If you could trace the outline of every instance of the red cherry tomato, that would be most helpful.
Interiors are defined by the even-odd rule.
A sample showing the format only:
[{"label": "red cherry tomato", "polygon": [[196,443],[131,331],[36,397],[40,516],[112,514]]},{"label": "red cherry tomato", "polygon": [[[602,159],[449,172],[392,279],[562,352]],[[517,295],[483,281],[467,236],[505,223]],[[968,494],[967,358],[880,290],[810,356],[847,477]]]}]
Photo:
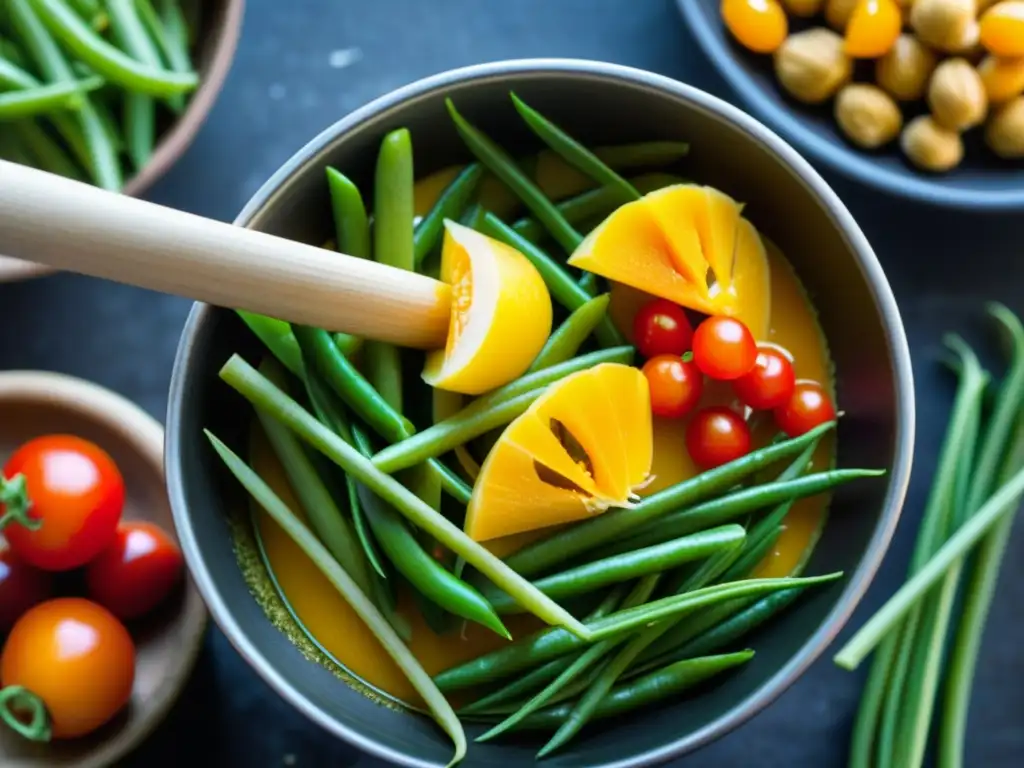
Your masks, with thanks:
[{"label": "red cherry tomato", "polygon": [[774,410],[775,421],[783,431],[791,437],[799,436],[824,423],[834,420],[836,416],[835,409],[828,395],[819,383],[812,381],[798,381],[786,403]]},{"label": "red cherry tomato", "polygon": [[736,412],[724,407],[715,406],[702,409],[696,413],[687,427],[686,434],[686,445],[689,453],[695,464],[702,469],[710,469],[742,457],[750,452],[752,440],[750,430],[747,424]]},{"label": "red cherry tomato", "polygon": [[[123,479],[115,463],[107,453],[91,442],[71,435],[51,435],[33,439],[21,446],[4,466],[4,534],[15,554],[29,564],[47,570],[60,571],[82,566],[94,557],[112,541],[123,509],[125,494]],[[17,491],[18,476],[24,477],[24,494]]]},{"label": "red cherry tomato", "polygon": [[753,369],[733,382],[734,391],[744,404],[756,410],[771,410],[786,403],[793,391],[795,384],[795,376],[792,364],[788,356],[777,347],[762,344],[758,346],[756,361]]},{"label": "red cherry tomato", "polygon": [[697,328],[693,337],[693,347],[694,359],[700,369],[711,378],[722,380],[734,380],[750,372],[756,363],[757,353],[756,343],[749,329],[740,321],[735,318],[720,316],[706,318]]},{"label": "red cherry tomato", "polygon": [[666,354],[654,357],[647,361],[642,370],[649,384],[652,413],[657,416],[669,418],[679,418],[689,413],[699,402],[703,389],[703,375],[692,361],[685,361],[677,355]]},{"label": "red cherry tomato", "polygon": [[164,600],[177,583],[183,571],[182,555],[176,543],[159,526],[146,522],[126,522],[119,526],[114,541],[87,565],[86,578],[90,597],[122,620],[134,619],[147,613]]},{"label": "red cherry tomato", "polygon": [[[38,605],[23,615],[9,634],[0,661],[0,681],[7,692],[18,686],[28,689],[12,703],[27,703],[50,724],[54,738],[74,738],[90,733],[112,719],[128,702],[133,686],[135,670],[135,651],[133,641],[124,626],[106,609],[82,598],[58,598]],[[3,707],[3,719],[13,726],[8,717],[10,707]]]},{"label": "red cherry tomato", "polygon": [[7,632],[25,612],[50,596],[52,587],[50,574],[35,568],[18,559],[9,549],[3,548],[0,552],[0,634]]},{"label": "red cherry tomato", "polygon": [[636,348],[644,358],[651,358],[663,354],[680,355],[689,350],[693,335],[692,327],[684,310],[679,306],[665,299],[655,299],[642,307],[635,317],[633,329]]}]

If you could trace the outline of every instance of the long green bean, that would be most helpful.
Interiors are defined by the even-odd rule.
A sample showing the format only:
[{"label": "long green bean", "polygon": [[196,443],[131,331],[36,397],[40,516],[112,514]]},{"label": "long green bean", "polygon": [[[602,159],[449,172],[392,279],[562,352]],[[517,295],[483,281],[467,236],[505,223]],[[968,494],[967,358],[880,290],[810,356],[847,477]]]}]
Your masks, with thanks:
[{"label": "long green bean", "polygon": [[632,361],[634,351],[632,347],[618,347],[588,354],[527,374],[512,382],[478,398],[454,415],[383,449],[374,458],[374,465],[388,474],[418,463],[429,457],[440,456],[497,426],[504,424],[526,409],[544,390],[548,385],[578,371],[585,370],[603,362],[618,362],[626,364]]},{"label": "long green bean", "polygon": [[27,71],[6,59],[0,54],[0,89],[28,89],[40,86],[40,81]]},{"label": "long green bean", "polygon": [[[256,410],[257,416],[270,445],[279,460],[312,529],[337,561],[349,574],[360,589],[369,596],[373,590],[369,568],[354,533],[295,436],[282,425],[262,411]],[[278,386],[283,387],[284,370],[268,358],[259,368],[260,372]]]},{"label": "long green bean", "polygon": [[690,145],[684,142],[672,141],[650,141],[641,143],[596,147],[593,153],[608,166],[615,168],[642,167],[642,166],[663,167],[678,161],[689,154]]},{"label": "long green bean", "polygon": [[[633,681],[619,685],[603,698],[593,714],[594,719],[603,719],[618,716],[661,701],[691,688],[715,676],[745,663],[754,657],[754,651],[747,650],[742,652],[681,661]],[[571,715],[572,703],[566,703],[542,710],[525,719],[519,727],[525,730],[556,730]]]},{"label": "long green bean", "polygon": [[[86,98],[76,112],[77,122],[66,115],[54,115],[53,123],[67,143],[92,176],[96,184],[102,188],[115,191],[120,190],[123,180],[115,146],[90,101]],[[49,82],[64,82],[76,79],[74,72],[37,12],[33,0],[8,0],[7,5],[11,22],[21,41],[41,73]]]},{"label": "long green bean", "polygon": [[[659,573],[683,564],[708,557],[742,542],[745,535],[744,527],[737,525],[726,525],[673,539],[664,543],[575,567],[535,581],[534,587],[556,600],[588,593],[606,586],[654,573]],[[500,614],[516,613],[520,609],[512,599],[495,589],[483,589],[484,594]]]},{"label": "long green bean", "polygon": [[[135,0],[107,0],[106,6],[114,36],[121,48],[134,59],[149,67],[159,70],[161,66],[160,54],[147,32],[136,10]],[[156,134],[156,104],[152,97],[143,93],[129,92],[125,97],[125,130],[129,155],[137,172],[147,164],[154,149]]]},{"label": "long green bean", "polygon": [[466,755],[466,739],[461,723],[443,695],[402,641],[385,617],[359,588],[350,576],[331,556],[327,550],[262,479],[221,441],[208,430],[203,430],[214,449],[235,477],[315,564],[374,634],[423,699],[437,723],[453,740],[455,752],[449,766],[454,765]]},{"label": "long green bean", "polygon": [[517,111],[534,133],[569,164],[602,186],[616,191],[618,200],[623,203],[638,199],[641,195],[632,185],[598,158],[595,154],[571,137],[536,110],[527,105],[513,92],[510,96]]},{"label": "long green bean", "polygon": [[528,373],[546,368],[574,357],[585,341],[607,315],[611,295],[606,293],[591,299],[573,311],[551,335],[527,371]]},{"label": "long green bean", "polygon": [[499,146],[464,118],[449,97],[446,103],[449,114],[458,132],[469,149],[484,166],[516,194],[520,199],[545,226],[558,243],[570,254],[584,239],[564,218],[531,179],[518,167],[513,159]]},{"label": "long green bean", "polygon": [[[481,220],[480,231],[517,249],[526,256],[537,269],[548,287],[553,299],[570,311],[576,311],[593,297],[578,285],[569,273],[554,261],[535,245],[521,236],[492,213],[486,212]],[[594,332],[598,340],[603,346],[616,346],[624,343],[624,339],[609,317],[604,317]]]},{"label": "long green bean", "polygon": [[573,616],[534,588],[529,582],[450,522],[389,476],[381,472],[368,460],[260,374],[238,355],[233,355],[221,369],[219,377],[257,407],[261,408],[280,421],[311,446],[322,453],[387,503],[391,505],[412,523],[432,536],[529,609],[534,615],[550,624],[566,627],[574,635],[587,639],[592,633]]},{"label": "long green bean", "polygon": [[96,77],[91,77],[81,80],[74,80],[37,86],[32,88],[5,92],[0,93],[0,120],[10,121],[45,114],[62,109],[74,110],[81,107],[81,95],[96,90],[104,84],[103,79]]},{"label": "long green bean", "polygon": [[371,254],[370,239],[370,229],[365,205],[358,187],[346,176],[332,167],[327,167],[326,173],[333,212],[338,250],[345,254],[359,258],[369,258]]},{"label": "long green bean", "polygon": [[461,171],[442,193],[430,210],[419,223],[414,232],[414,259],[417,266],[421,265],[426,257],[430,254],[441,238],[445,219],[459,220],[472,199],[483,176],[483,167],[477,163],[471,163]]},{"label": "long green bean", "polygon": [[[162,15],[154,6],[151,0],[135,0],[137,9],[146,30],[161,54],[161,65],[175,72],[187,73],[193,71],[189,48],[187,29],[176,0],[162,0],[161,5]],[[168,104],[175,113],[180,113],[185,105],[185,94],[176,94],[168,99]]]},{"label": "long green bean", "polygon": [[39,123],[33,120],[21,120],[12,124],[12,129],[32,157],[35,165],[42,169],[76,180],[83,180],[82,172],[57,141],[55,141]]},{"label": "long green bean", "polygon": [[170,72],[141,63],[103,39],[83,21],[61,0],[28,0],[50,32],[62,42],[64,46],[99,75],[132,91],[158,97],[167,97],[193,90],[199,82],[196,73],[180,73]]},{"label": "long green bean", "polygon": [[707,587],[684,594],[667,597],[633,608],[622,610],[586,624],[587,636],[581,637],[559,628],[544,630],[436,675],[435,680],[441,690],[448,692],[513,675],[520,670],[542,663],[594,642],[631,632],[650,623],[691,612],[709,606],[743,597],[765,595],[779,590],[830,582],[842,577],[841,571],[816,577],[767,579],[755,579]]}]

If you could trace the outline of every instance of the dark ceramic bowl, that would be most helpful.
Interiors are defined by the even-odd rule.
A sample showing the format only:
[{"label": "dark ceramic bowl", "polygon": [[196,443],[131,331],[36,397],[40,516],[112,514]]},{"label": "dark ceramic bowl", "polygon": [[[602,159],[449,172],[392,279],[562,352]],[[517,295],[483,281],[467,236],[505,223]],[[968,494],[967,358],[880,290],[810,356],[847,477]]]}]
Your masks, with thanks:
[{"label": "dark ceramic bowl", "polygon": [[[862,597],[886,550],[903,502],[912,456],[914,414],[910,359],[897,307],[877,259],[848,211],[810,166],[779,138],[732,106],[686,85],[638,70],[586,61],[535,60],[493,63],[445,73],[404,87],[347,116],[304,147],[262,187],[235,223],[308,243],[322,243],[333,229],[324,166],[343,168],[369,196],[378,144],[386,132],[404,126],[413,133],[419,176],[469,157],[445,113],[444,96],[452,95],[462,112],[506,146],[523,149],[537,146],[516,116],[507,94],[511,89],[588,144],[667,139],[692,141],[690,176],[723,188],[748,204],[746,215],[786,252],[818,308],[838,372],[838,396],[844,410],[838,456],[839,466],[881,466],[889,469],[888,479],[839,493],[807,572],[846,571],[843,581],[816,591],[801,605],[755,637],[756,661],[691,701],[680,701],[643,712],[635,722],[592,730],[555,759],[557,766],[644,766],[690,751],[737,726],[776,698],[827,648]],[[238,564],[232,536],[245,501],[239,487],[226,475],[201,432],[207,426],[243,452],[252,409],[216,377],[219,368],[234,351],[257,360],[258,346],[231,311],[196,304],[184,330],[174,370],[167,423],[166,459],[170,498],[187,561],[216,621],[236,648],[277,692],[322,727],[379,757],[408,766],[441,766],[450,758],[450,744],[426,717],[384,708],[349,687],[306,657],[272,624],[254,598]],[[533,765],[536,742],[473,744],[466,765]]]},{"label": "dark ceramic bowl", "polygon": [[1024,162],[999,159],[983,146],[981,131],[975,130],[966,135],[967,152],[964,163],[952,172],[935,175],[916,170],[903,156],[895,142],[878,152],[868,152],[849,143],[835,123],[832,105],[809,106],[792,99],[779,86],[774,74],[771,57],[751,53],[735,42],[722,23],[720,15],[720,0],[677,0],[679,8],[704,52],[751,113],[792,143],[813,162],[833,169],[857,181],[895,197],[964,210],[992,212],[1018,212],[1024,210]]},{"label": "dark ceramic bowl", "polygon": [[[241,32],[245,0],[208,0],[202,4],[192,55],[200,80],[199,86],[192,95],[184,112],[160,137],[149,162],[136,174],[125,181],[123,193],[138,198],[167,172],[189,147],[215,103],[232,64]],[[0,282],[14,282],[42,276],[54,271],[47,266],[0,255]]]}]

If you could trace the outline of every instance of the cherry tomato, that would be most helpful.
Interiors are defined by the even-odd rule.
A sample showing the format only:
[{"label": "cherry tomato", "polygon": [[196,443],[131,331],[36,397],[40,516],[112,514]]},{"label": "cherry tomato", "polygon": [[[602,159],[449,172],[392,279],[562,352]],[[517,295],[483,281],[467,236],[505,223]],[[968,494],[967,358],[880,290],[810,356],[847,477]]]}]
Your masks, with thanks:
[{"label": "cherry tomato", "polygon": [[755,365],[758,351],[756,343],[748,328],[740,321],[734,318],[721,316],[714,316],[706,319],[697,328],[693,337],[693,349],[694,359],[699,368],[711,378],[721,380],[734,380],[750,372]]},{"label": "cherry tomato", "polygon": [[119,526],[114,541],[87,565],[86,578],[90,597],[123,620],[134,619],[152,610],[167,596],[177,583],[183,570],[182,554],[176,543],[157,525],[146,522],[126,522]]},{"label": "cherry tomato", "polygon": [[703,375],[692,361],[685,361],[679,356],[667,354],[654,357],[647,361],[642,370],[648,382],[650,392],[652,413],[657,416],[669,418],[679,418],[689,413],[699,402],[703,389]]},{"label": "cherry tomato", "polygon": [[687,427],[686,434],[686,445],[689,453],[695,464],[702,469],[710,469],[740,458],[750,452],[752,441],[750,430],[746,422],[735,412],[725,407],[716,406],[706,408],[697,412]]},{"label": "cherry tomato", "polygon": [[27,610],[50,597],[52,587],[50,574],[30,566],[19,559],[8,548],[1,548],[0,553],[0,635],[10,629]]},{"label": "cherry tomato", "polygon": [[779,348],[771,345],[763,344],[758,346],[756,361],[753,369],[733,382],[734,391],[744,404],[756,410],[771,410],[786,403],[793,391],[795,384],[795,376],[792,364],[788,356]]},{"label": "cherry tomato", "polygon": [[635,317],[633,329],[636,348],[644,358],[652,358],[663,354],[680,355],[689,350],[693,335],[693,330],[685,311],[677,305],[665,299],[655,299],[642,307]]},{"label": "cherry tomato", "polygon": [[[51,435],[33,439],[21,446],[3,467],[6,480],[4,534],[16,555],[30,564],[47,570],[60,571],[82,566],[93,558],[113,540],[124,504],[125,490],[121,474],[109,455],[93,443],[71,435]],[[10,492],[18,475],[24,476],[25,492],[12,498]],[[27,501],[27,512],[19,514]]]},{"label": "cherry tomato", "polygon": [[55,738],[74,738],[90,733],[112,719],[128,702],[133,687],[135,668],[135,649],[131,638],[124,626],[105,608],[82,598],[58,598],[38,605],[23,615],[9,634],[0,661],[0,681],[4,687],[23,686],[45,705]]},{"label": "cherry tomato", "polygon": [[835,419],[835,409],[828,395],[819,383],[811,381],[798,381],[786,403],[774,410],[776,423],[790,438],[804,434],[819,425]]}]

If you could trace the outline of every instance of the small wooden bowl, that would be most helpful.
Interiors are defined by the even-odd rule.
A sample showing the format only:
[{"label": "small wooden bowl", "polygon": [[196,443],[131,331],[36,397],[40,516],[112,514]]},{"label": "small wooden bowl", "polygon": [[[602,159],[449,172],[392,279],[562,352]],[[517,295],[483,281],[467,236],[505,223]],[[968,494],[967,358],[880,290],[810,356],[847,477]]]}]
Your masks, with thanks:
[{"label": "small wooden bowl", "polygon": [[[192,96],[184,113],[162,136],[148,164],[137,174],[125,182],[123,193],[137,198],[166,173],[191,144],[214,104],[232,64],[242,26],[244,0],[206,0],[203,5],[194,61],[200,77],[200,85]],[[0,283],[19,281],[45,275],[55,271],[50,267],[0,255]]]},{"label": "small wooden bowl", "polygon": [[[49,433],[72,433],[93,441],[110,453],[124,476],[127,491],[124,518],[150,520],[176,536],[165,488],[163,465],[163,429],[157,421],[126,399],[97,385],[67,376],[48,372],[16,371],[0,373],[0,460],[5,461],[17,446],[33,437]],[[190,578],[182,588],[151,616],[128,626],[136,645],[136,675],[130,705],[111,722],[83,739],[36,744],[25,741],[7,729],[0,730],[0,764],[6,768],[100,768],[114,764],[146,738],[164,718],[187,681],[201,647],[208,618],[204,603]]]}]

